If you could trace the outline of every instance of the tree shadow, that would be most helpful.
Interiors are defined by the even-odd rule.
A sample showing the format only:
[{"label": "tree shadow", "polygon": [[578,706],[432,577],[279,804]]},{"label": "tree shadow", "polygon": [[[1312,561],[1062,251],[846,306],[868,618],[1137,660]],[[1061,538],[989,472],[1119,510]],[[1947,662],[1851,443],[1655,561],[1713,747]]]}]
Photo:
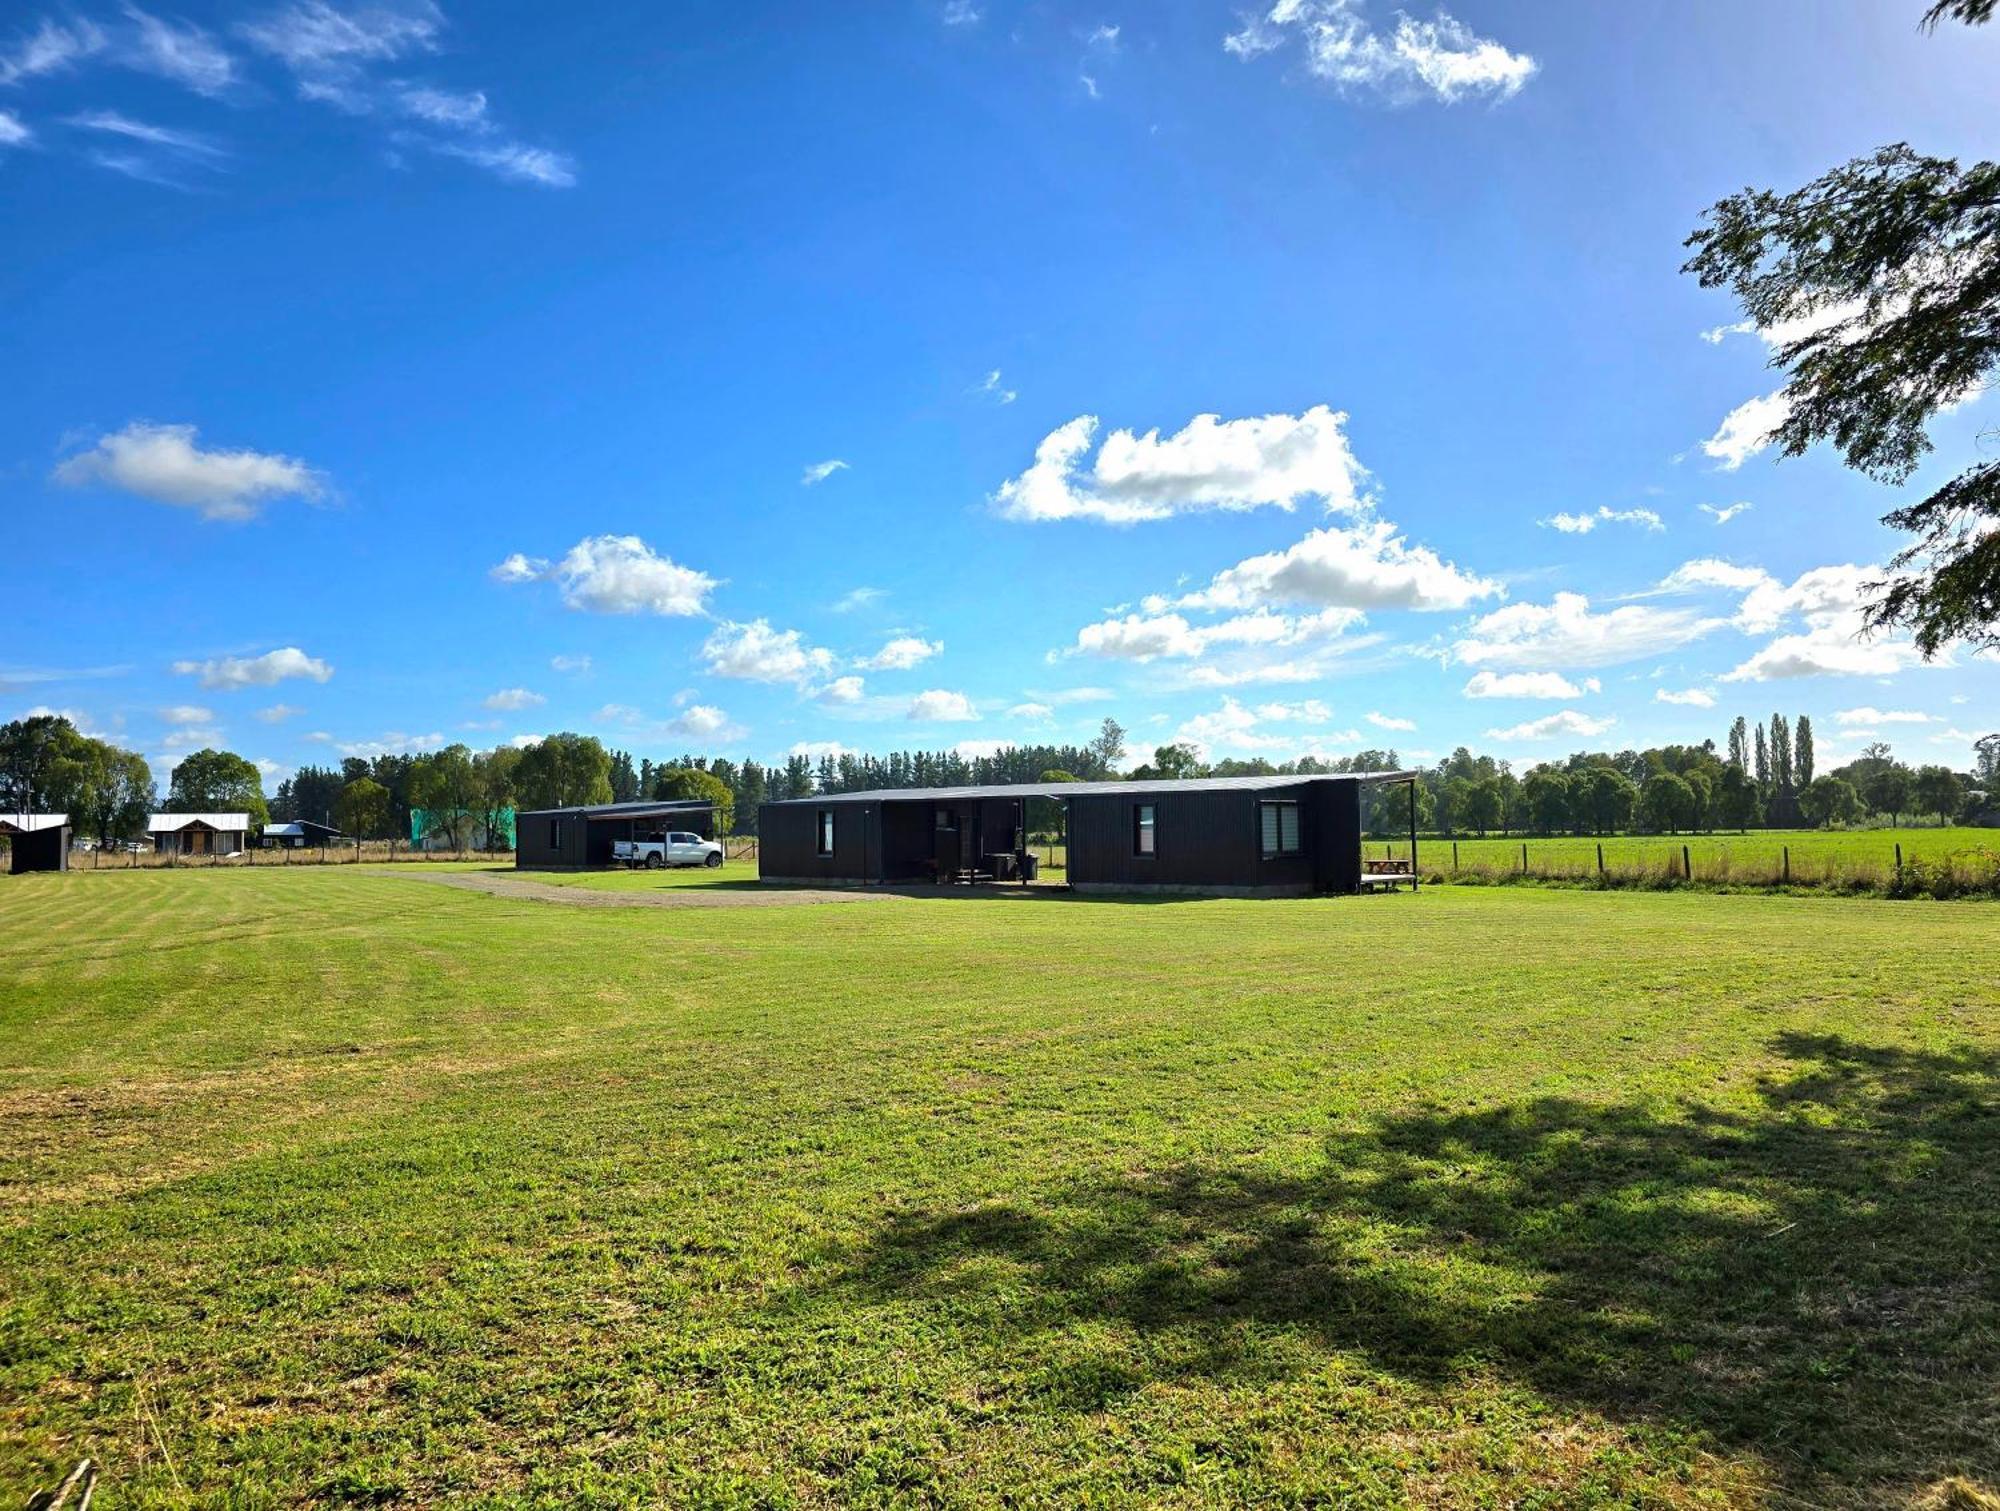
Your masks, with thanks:
[{"label": "tree shadow", "polygon": [[1835,1037],[1783,1034],[1770,1047],[1784,1061],[1745,1110],[1548,1098],[1473,1111],[1414,1111],[1333,1135],[1310,1176],[1212,1164],[1052,1191],[1036,1202],[901,1215],[875,1236],[836,1283],[844,1304],[915,1300],[950,1309],[968,1345],[1019,1363],[1062,1353],[1058,1333],[1089,1322],[1140,1340],[1097,1368],[1056,1370],[1060,1406],[1093,1411],[1156,1377],[1256,1378],[1295,1367],[1299,1352],[1349,1351],[1402,1379],[1437,1387],[1492,1372],[1620,1420],[1672,1424],[1713,1446],[1757,1449],[1781,1484],[1809,1499],[1829,1485],[1910,1484],[1953,1473],[2000,1479],[2000,1055],[1877,1048]]}]

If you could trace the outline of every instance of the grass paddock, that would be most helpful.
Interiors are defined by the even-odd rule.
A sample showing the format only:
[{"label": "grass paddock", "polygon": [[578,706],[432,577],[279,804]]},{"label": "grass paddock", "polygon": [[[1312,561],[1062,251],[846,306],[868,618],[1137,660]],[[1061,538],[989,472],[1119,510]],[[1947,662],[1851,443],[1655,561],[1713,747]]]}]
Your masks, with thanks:
[{"label": "grass paddock", "polygon": [[[813,909],[576,909],[450,890],[409,866],[30,876],[0,881],[0,1500],[20,1501],[89,1452],[107,1466],[102,1504],[919,1505],[1899,1505],[1953,1474],[2000,1485],[2000,904],[1458,888],[1353,900],[1012,903],[968,896]],[[697,884],[646,872],[578,884]]]}]

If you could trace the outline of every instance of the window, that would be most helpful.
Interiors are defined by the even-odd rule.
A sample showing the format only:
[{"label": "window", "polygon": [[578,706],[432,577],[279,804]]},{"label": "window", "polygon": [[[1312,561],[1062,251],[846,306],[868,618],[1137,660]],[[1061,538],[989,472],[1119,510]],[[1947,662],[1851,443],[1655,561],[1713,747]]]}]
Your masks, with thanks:
[{"label": "window", "polygon": [[834,814],[832,810],[818,810],[818,827],[817,854],[830,857],[834,852]]},{"label": "window", "polygon": [[1261,848],[1264,859],[1301,854],[1299,807],[1296,801],[1275,801],[1259,803]]},{"label": "window", "polygon": [[549,844],[551,849],[561,849],[561,820],[551,820],[549,827]]},{"label": "window", "polygon": [[1156,804],[1139,804],[1134,807],[1134,854],[1143,857],[1153,857],[1156,852]]}]

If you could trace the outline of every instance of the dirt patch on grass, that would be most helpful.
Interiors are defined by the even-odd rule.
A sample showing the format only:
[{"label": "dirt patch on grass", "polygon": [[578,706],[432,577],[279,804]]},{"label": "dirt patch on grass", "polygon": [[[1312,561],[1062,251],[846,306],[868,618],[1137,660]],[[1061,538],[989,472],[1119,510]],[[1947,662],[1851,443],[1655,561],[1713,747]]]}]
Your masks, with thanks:
[{"label": "dirt patch on grass", "polygon": [[594,908],[714,908],[791,906],[880,901],[891,895],[877,890],[850,890],[770,887],[759,887],[755,890],[696,887],[663,888],[656,892],[604,891],[580,887],[564,887],[517,876],[489,873],[425,873],[415,878],[426,882],[508,898]]}]

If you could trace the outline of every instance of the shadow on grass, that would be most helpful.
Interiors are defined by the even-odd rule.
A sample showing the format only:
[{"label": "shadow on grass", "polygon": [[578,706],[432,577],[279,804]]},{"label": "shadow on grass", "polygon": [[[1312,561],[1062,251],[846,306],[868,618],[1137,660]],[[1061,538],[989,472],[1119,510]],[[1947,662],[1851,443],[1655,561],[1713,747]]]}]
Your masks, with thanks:
[{"label": "shadow on grass", "polygon": [[[950,1314],[963,1339],[1055,1409],[1095,1410],[1153,1378],[1272,1378],[1316,1351],[1344,1350],[1404,1380],[1448,1391],[1454,1381],[1497,1372],[1560,1401],[1762,1452],[1779,1483],[1809,1498],[1830,1487],[1919,1483],[1950,1473],[2000,1478],[2000,1055],[1873,1048],[1838,1038],[1786,1034],[1771,1046],[1789,1064],[1759,1085],[1755,1108],[1657,1107],[1549,1098],[1472,1112],[1413,1112],[1332,1137],[1314,1174],[1271,1174],[1249,1166],[1198,1166],[1051,1193],[1041,1202],[902,1216],[878,1235],[838,1283],[846,1303],[919,1302]],[[1095,1358],[1077,1356],[1083,1336],[1097,1338]]]}]

